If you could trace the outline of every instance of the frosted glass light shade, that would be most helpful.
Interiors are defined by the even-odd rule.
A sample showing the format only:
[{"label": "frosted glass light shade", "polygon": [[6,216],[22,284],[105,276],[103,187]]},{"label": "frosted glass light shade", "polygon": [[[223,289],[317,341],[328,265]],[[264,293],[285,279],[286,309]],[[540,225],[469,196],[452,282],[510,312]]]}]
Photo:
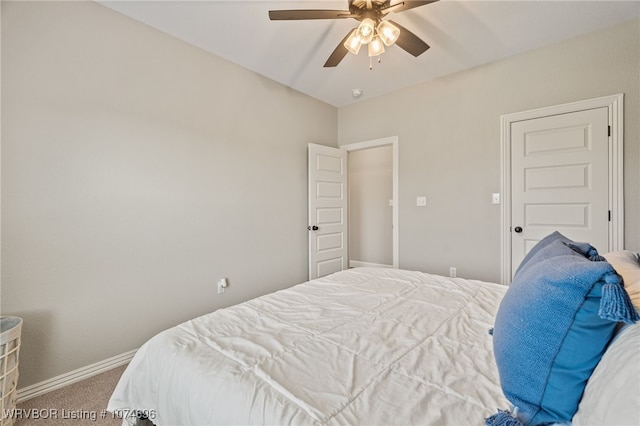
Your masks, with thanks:
[{"label": "frosted glass light shade", "polygon": [[358,34],[358,29],[354,29],[349,36],[343,45],[347,50],[353,54],[357,55],[359,51],[362,44],[360,38]]},{"label": "frosted glass light shade", "polygon": [[400,30],[396,26],[391,23],[387,21],[381,21],[377,28],[378,35],[382,41],[386,46],[390,46],[396,42],[400,34]]},{"label": "frosted glass light shade", "polygon": [[360,38],[362,44],[366,44],[370,43],[373,38],[375,30],[375,24],[373,20],[369,18],[365,18],[361,23],[357,29],[359,38]]},{"label": "frosted glass light shade", "polygon": [[383,53],[384,53],[385,49],[384,44],[378,36],[375,36],[368,45],[368,56],[373,57],[373,56],[377,56]]}]

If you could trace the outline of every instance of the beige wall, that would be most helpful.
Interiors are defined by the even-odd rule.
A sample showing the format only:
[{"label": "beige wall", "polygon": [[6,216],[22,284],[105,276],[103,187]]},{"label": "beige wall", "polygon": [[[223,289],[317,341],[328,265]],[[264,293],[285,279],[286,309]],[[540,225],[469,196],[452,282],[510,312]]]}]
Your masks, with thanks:
[{"label": "beige wall", "polygon": [[349,260],[386,265],[393,265],[392,221],[392,209],[389,205],[389,200],[393,199],[393,154],[391,145],[348,152],[349,218]]},{"label": "beige wall", "polygon": [[[303,281],[307,279],[307,144],[311,142],[336,146],[337,109],[230,63],[91,2],[2,2],[2,314],[24,317],[20,383],[21,388],[137,348],[156,332],[198,315]],[[216,293],[216,281],[227,276],[231,285],[223,296]]]},{"label": "beige wall", "polygon": [[[399,136],[399,246],[400,267],[427,271],[447,275],[449,266],[457,266],[457,275],[500,282],[500,205],[491,205],[491,192],[500,192],[500,115],[624,92],[625,218],[625,240],[627,248],[640,251],[640,21],[636,20],[606,30],[465,71],[383,97],[361,102],[339,110],[339,141],[341,145],[393,135]],[[415,208],[416,195],[427,195],[427,208]],[[387,113],[383,120],[370,120],[379,116],[379,110]]]}]

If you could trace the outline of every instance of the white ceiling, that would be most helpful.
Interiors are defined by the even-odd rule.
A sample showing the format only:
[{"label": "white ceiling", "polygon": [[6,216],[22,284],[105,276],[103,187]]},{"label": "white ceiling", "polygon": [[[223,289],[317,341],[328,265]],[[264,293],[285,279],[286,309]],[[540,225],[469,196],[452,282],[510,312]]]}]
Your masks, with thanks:
[{"label": "white ceiling", "polygon": [[[475,1],[444,0],[398,13],[391,13],[389,17],[413,32],[432,47],[416,59],[397,46],[388,47],[379,64],[374,61],[373,70],[369,70],[369,59],[364,48],[357,56],[348,54],[336,68],[323,68],[325,61],[344,36],[359,23],[353,19],[289,21],[269,21],[268,11],[284,9],[330,9],[347,10],[347,0],[250,1],[244,0],[186,1],[182,0],[140,1],[118,0],[99,3],[228,60],[339,108],[359,100],[352,97],[352,89],[361,89],[364,93],[360,100],[368,99],[452,73],[611,26],[640,16],[640,1],[543,0]],[[390,0],[394,4],[400,0]]]}]

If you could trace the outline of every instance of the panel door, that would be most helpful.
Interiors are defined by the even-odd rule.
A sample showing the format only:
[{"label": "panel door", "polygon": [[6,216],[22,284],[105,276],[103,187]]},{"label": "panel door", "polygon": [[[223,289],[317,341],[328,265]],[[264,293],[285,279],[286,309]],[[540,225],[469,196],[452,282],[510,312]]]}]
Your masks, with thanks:
[{"label": "panel door", "polygon": [[609,229],[608,109],[604,107],[521,121],[512,123],[511,131],[512,179],[511,209],[512,275],[528,251],[543,237],[556,230],[576,241],[589,242],[602,253],[608,251]]},{"label": "panel door", "polygon": [[347,150],[313,144],[309,144],[308,152],[309,218],[309,280],[348,268],[347,229]]}]

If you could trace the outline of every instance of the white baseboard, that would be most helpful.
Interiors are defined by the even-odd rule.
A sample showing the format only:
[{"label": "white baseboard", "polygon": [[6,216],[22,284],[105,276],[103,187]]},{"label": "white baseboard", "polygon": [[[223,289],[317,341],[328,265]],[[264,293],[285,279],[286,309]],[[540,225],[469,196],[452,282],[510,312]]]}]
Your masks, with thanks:
[{"label": "white baseboard", "polygon": [[71,384],[88,378],[107,371],[119,366],[126,364],[132,359],[137,350],[133,350],[84,367],[26,387],[17,390],[17,404],[27,400],[44,394]]},{"label": "white baseboard", "polygon": [[370,267],[389,268],[393,268],[393,265],[380,264],[376,263],[358,261],[354,260],[350,260],[349,262],[349,266],[350,268],[361,267]]}]

